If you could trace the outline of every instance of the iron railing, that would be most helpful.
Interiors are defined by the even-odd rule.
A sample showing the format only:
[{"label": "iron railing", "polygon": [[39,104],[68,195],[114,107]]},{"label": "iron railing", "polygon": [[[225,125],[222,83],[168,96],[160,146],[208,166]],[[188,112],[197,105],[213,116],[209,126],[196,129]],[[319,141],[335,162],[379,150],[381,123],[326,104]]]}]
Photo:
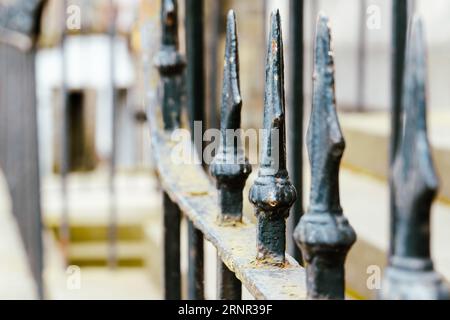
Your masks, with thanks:
[{"label": "iron railing", "polygon": [[[179,163],[172,158],[176,152],[172,134],[182,126],[181,113],[185,98],[184,87],[184,71],[186,63],[178,48],[177,5],[176,0],[163,0],[161,8],[162,44],[155,62],[161,77],[161,106],[149,108],[153,154],[163,191],[164,213],[164,261],[165,299],[178,299],[182,298],[180,262],[180,223],[183,214],[189,221],[189,265],[188,298],[203,298],[203,237],[217,248],[217,299],[241,299],[241,284],[257,299],[343,299],[345,295],[345,259],[356,238],[355,232],[343,214],[339,197],[339,168],[345,145],[336,110],[334,87],[334,64],[328,18],[320,13],[316,25],[312,108],[307,135],[307,145],[311,170],[311,184],[309,208],[303,217],[301,200],[295,208],[295,232],[289,226],[287,236],[295,240],[303,255],[292,251],[296,259],[286,254],[286,221],[291,207],[302,194],[302,163],[303,27],[303,1],[292,1],[291,16],[293,71],[290,78],[291,132],[290,168],[294,168],[295,186],[290,182],[287,169],[283,45],[279,11],[272,12],[267,46],[264,115],[264,135],[261,144],[260,165],[257,177],[247,196],[255,208],[256,225],[242,216],[243,191],[247,178],[252,170],[240,141],[241,137],[230,139],[226,130],[240,128],[242,101],[240,92],[238,42],[235,13],[230,11],[227,17],[226,39],[221,108],[221,138],[219,150],[209,168],[211,175],[216,181],[216,189],[202,166],[201,158],[195,152],[193,161]],[[433,270],[429,249],[429,230],[430,208],[437,186],[426,129],[425,75],[426,71],[422,25],[417,17],[412,22],[405,62],[403,57],[406,40],[407,1],[397,0],[394,4],[393,97],[391,150],[392,226],[390,258],[380,298],[426,298],[435,299],[448,298],[448,288]],[[203,70],[201,66],[202,1],[189,0],[186,4],[188,68],[187,78],[188,90],[187,97],[191,121],[203,121]],[[195,150],[192,142],[185,140],[185,149]],[[273,153],[274,146],[279,146],[280,153]],[[405,124],[399,121],[405,115]]]},{"label": "iron railing", "polygon": [[[216,246],[218,274],[217,297],[221,299],[241,299],[241,284],[257,299],[341,299],[345,297],[344,264],[346,256],[357,236],[343,214],[339,199],[339,165],[346,145],[338,121],[334,89],[334,66],[328,20],[323,14],[318,17],[315,38],[313,102],[307,136],[307,147],[311,165],[311,187],[309,207],[304,216],[302,203],[303,65],[303,1],[291,1],[291,54],[292,72],[289,79],[289,101],[290,119],[286,119],[285,106],[283,44],[279,11],[272,12],[267,51],[264,114],[264,133],[258,176],[250,190],[249,198],[255,209],[258,223],[254,224],[242,215],[244,185],[252,169],[245,157],[244,149],[239,141],[228,139],[227,129],[239,129],[242,104],[239,82],[238,38],[234,11],[228,14],[221,108],[221,138],[220,147],[209,169],[216,183],[212,183],[198,154],[193,152],[193,161],[177,163],[171,160],[178,152],[171,135],[181,126],[181,111],[187,100],[191,129],[195,130],[194,121],[204,121],[203,0],[186,0],[187,62],[179,52],[177,0],[163,0],[161,8],[162,36],[160,52],[156,58],[156,64],[161,76],[162,99],[160,108],[149,108],[153,154],[163,190],[164,216],[164,262],[165,298],[182,299],[180,260],[180,225],[183,214],[189,221],[189,246],[188,299],[204,299],[203,238]],[[391,208],[391,227],[389,261],[380,295],[384,299],[449,299],[449,288],[434,270],[430,252],[430,210],[438,185],[427,136],[426,115],[426,55],[423,26],[419,18],[410,19],[410,30],[407,38],[408,0],[393,0],[392,123],[390,164]],[[5,173],[12,199],[14,215],[17,219],[41,297],[43,293],[41,221],[40,210],[36,104],[34,74],[35,42],[44,1],[22,1],[7,9],[0,7],[0,72],[2,79],[0,90],[0,166]],[[292,256],[286,253],[286,243],[295,240],[302,254],[291,245]],[[111,192],[114,197],[114,158],[111,168]],[[286,131],[290,132],[291,149],[286,153]],[[196,150],[193,141],[183,141],[185,149]],[[112,228],[111,243],[115,243],[115,234]],[[292,184],[289,179],[287,164],[292,174]],[[277,154],[272,152],[275,145],[280,147]],[[67,157],[66,148],[62,147],[62,156]],[[293,218],[286,224],[290,210]],[[67,120],[63,114],[63,127]]]}]

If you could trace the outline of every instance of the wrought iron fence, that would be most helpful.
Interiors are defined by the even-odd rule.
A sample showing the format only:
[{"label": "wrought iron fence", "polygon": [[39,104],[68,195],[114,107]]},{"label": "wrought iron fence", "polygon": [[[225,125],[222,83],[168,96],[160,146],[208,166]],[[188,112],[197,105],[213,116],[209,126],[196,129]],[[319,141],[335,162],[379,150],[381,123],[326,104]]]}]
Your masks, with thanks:
[{"label": "wrought iron fence", "polygon": [[[284,83],[284,58],[280,13],[272,12],[267,45],[264,114],[264,135],[261,143],[260,168],[248,196],[255,209],[256,225],[242,215],[244,185],[252,169],[239,139],[229,139],[227,129],[239,130],[242,105],[239,77],[238,35],[234,11],[228,13],[221,107],[221,138],[219,150],[209,168],[214,184],[205,169],[201,156],[195,154],[191,163],[175,163],[172,157],[177,151],[171,135],[181,126],[181,110],[187,104],[192,131],[196,120],[204,122],[203,0],[186,0],[187,60],[180,54],[178,46],[178,9],[176,0],[161,0],[161,47],[155,64],[160,73],[162,98],[160,108],[148,108],[154,159],[163,190],[164,218],[164,278],[165,299],[182,299],[180,260],[180,225],[183,214],[188,220],[189,250],[188,299],[204,299],[203,239],[210,241],[217,248],[217,297],[221,299],[240,299],[242,284],[257,299],[345,299],[344,261],[356,238],[355,232],[344,215],[339,201],[339,168],[345,145],[336,110],[334,87],[334,65],[330,30],[327,17],[321,14],[317,19],[315,41],[312,109],[306,139],[311,171],[311,189],[308,209],[303,216],[302,194],[303,76],[303,1],[292,0],[290,9],[292,70],[290,79],[290,119],[286,119]],[[391,227],[389,261],[380,295],[381,299],[449,299],[449,288],[434,270],[430,252],[430,208],[438,188],[437,178],[431,157],[431,149],[427,137],[426,114],[426,55],[423,26],[418,17],[411,18],[407,33],[407,0],[393,0],[392,106],[391,163],[390,175],[391,197]],[[13,211],[18,221],[41,296],[43,292],[42,275],[42,254],[34,70],[34,39],[44,1],[20,1],[11,11],[0,8],[0,66],[2,82],[0,89],[0,165],[5,172],[13,202]],[[292,256],[286,253],[286,241],[296,241],[298,250],[291,249]],[[185,141],[186,148],[201,150],[204,146]],[[111,192],[114,196],[114,160],[111,167]],[[288,155],[285,147],[287,137],[294,147]],[[115,243],[114,222],[112,218],[111,243]],[[17,82],[23,85],[18,92]],[[63,145],[62,156],[67,156]]]},{"label": "wrought iron fence", "polygon": [[[245,156],[239,137],[231,139],[226,133],[228,129],[239,129],[242,105],[239,80],[238,40],[235,13],[230,11],[227,17],[226,40],[221,103],[221,139],[218,151],[208,170],[216,183],[215,187],[202,165],[200,157],[190,163],[174,163],[173,158],[175,145],[170,137],[181,125],[181,111],[186,98],[191,122],[204,120],[202,49],[202,0],[186,0],[187,81],[184,77],[186,61],[179,51],[177,4],[176,0],[163,0],[161,7],[162,43],[156,62],[161,78],[162,98],[160,108],[149,108],[153,153],[163,190],[164,214],[164,261],[165,299],[178,299],[182,298],[180,262],[180,223],[183,215],[189,220],[189,246],[188,299],[203,299],[203,237],[217,248],[217,299],[241,299],[241,284],[257,299],[345,299],[344,263],[348,252],[356,240],[356,235],[342,211],[339,194],[339,168],[345,145],[337,114],[334,87],[334,62],[328,18],[320,13],[316,24],[312,107],[306,139],[311,171],[310,200],[308,210],[302,216],[302,156],[301,152],[303,112],[302,100],[303,70],[303,1],[291,1],[291,22],[293,62],[290,97],[293,121],[289,122],[290,139],[296,147],[289,159],[290,167],[294,168],[295,186],[290,182],[287,168],[283,41],[279,11],[272,12],[267,45],[264,115],[264,135],[261,143],[260,168],[248,196],[255,209],[256,225],[242,216],[243,190],[252,168]],[[392,231],[389,261],[380,298],[387,299],[425,298],[432,299],[449,298],[448,288],[434,270],[429,250],[429,233],[430,207],[437,189],[437,179],[432,162],[426,127],[425,75],[425,49],[422,25],[419,18],[411,19],[409,36],[407,42],[407,1],[393,1],[393,56],[391,178],[392,195],[391,200]],[[286,253],[286,241],[292,237],[302,251],[293,252],[295,258]],[[286,220],[296,199],[295,219],[289,220],[296,228],[286,228]],[[274,145],[279,147],[279,153],[273,153]],[[195,148],[190,141],[186,143],[189,149]],[[189,88],[185,97],[184,85]]]}]

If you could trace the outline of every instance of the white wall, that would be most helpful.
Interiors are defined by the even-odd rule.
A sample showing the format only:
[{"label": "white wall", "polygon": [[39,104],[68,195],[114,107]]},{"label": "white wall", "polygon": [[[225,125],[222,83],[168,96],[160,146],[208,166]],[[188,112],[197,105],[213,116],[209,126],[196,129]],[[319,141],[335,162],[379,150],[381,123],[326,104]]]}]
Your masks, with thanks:
[{"label": "white wall", "polygon": [[[67,63],[67,71],[66,80],[69,88],[90,88],[95,90],[97,95],[96,140],[97,151],[99,156],[105,158],[109,157],[111,146],[111,105],[110,78],[110,41],[108,37],[103,35],[91,35],[87,36],[69,36],[66,41]],[[41,50],[37,53],[36,66],[40,150],[41,168],[44,174],[51,171],[53,155],[53,130],[57,124],[53,123],[52,89],[60,87],[61,83],[61,53],[59,48]],[[117,38],[115,45],[115,83],[120,87],[131,87],[134,83],[134,70],[125,39]]]},{"label": "white wall", "polygon": [[[365,2],[365,6],[375,5],[380,8],[380,29],[366,29],[366,70],[365,105],[371,109],[385,109],[389,107],[390,95],[390,62],[391,12],[392,0],[305,0],[305,109],[310,109],[313,39],[316,11],[321,11],[329,16],[332,29],[333,45],[335,53],[336,81],[336,91],[338,107],[355,105],[357,97],[357,50],[359,27],[359,6]],[[450,38],[450,0],[417,0],[411,2],[417,14],[422,16],[425,26],[428,49],[428,94],[429,108],[448,108],[450,103]],[[279,7],[282,16],[285,45],[285,55],[288,51],[289,43],[288,5],[289,0],[268,0],[268,10]],[[286,57],[285,70],[289,74],[289,57]],[[267,26],[270,24],[267,18]]]}]

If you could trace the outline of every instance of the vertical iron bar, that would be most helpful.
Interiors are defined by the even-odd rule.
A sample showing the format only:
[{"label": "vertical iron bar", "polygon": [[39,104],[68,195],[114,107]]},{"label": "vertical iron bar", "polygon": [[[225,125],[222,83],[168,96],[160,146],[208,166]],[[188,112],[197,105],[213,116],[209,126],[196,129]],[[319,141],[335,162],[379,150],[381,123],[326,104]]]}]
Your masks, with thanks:
[{"label": "vertical iron bar", "polygon": [[432,158],[432,152],[427,135],[426,112],[427,103],[426,96],[426,77],[427,71],[425,42],[423,25],[419,17],[414,17],[411,22],[405,57],[402,103],[402,123],[397,134],[400,138],[391,171],[393,196],[393,205],[396,222],[392,241],[395,242],[394,251],[389,258],[389,266],[385,269],[383,286],[379,296],[384,299],[418,300],[434,300],[439,299],[448,300],[450,296],[449,287],[439,274],[434,270],[430,245],[430,219],[432,203],[436,196],[438,188],[438,179]]},{"label": "vertical iron bar", "polygon": [[366,0],[361,0],[359,4],[360,8],[359,12],[358,45],[357,66],[356,89],[357,96],[356,99],[356,110],[360,112],[364,110],[365,100],[365,93],[366,71],[366,63],[365,65],[366,57],[366,26],[365,22],[366,12]]},{"label": "vertical iron bar", "polygon": [[290,56],[292,68],[290,70],[290,74],[288,114],[288,123],[289,155],[288,162],[292,183],[296,189],[297,193],[297,200],[293,205],[288,221],[287,230],[287,247],[291,255],[301,264],[303,264],[302,255],[293,238],[293,232],[300,219],[303,214],[303,108],[303,82],[304,58],[303,54],[304,20],[304,0],[290,0],[290,39],[291,45]]},{"label": "vertical iron bar", "polygon": [[224,300],[240,300],[242,296],[242,285],[239,279],[236,278],[234,272],[230,271],[226,265],[221,261],[220,257],[217,257],[217,299]]},{"label": "vertical iron bar", "polygon": [[68,263],[68,254],[70,238],[69,213],[68,194],[67,185],[69,166],[68,143],[69,129],[68,106],[67,70],[67,63],[66,58],[67,56],[65,48],[66,42],[66,18],[67,0],[64,0],[63,5],[63,23],[61,37],[61,44],[60,48],[61,52],[61,94],[60,98],[61,108],[61,123],[60,128],[61,132],[60,151],[60,165],[62,201],[60,229],[59,231],[62,250],[64,259],[66,264]]},{"label": "vertical iron bar", "polygon": [[285,264],[286,234],[286,219],[289,215],[289,211],[296,198],[296,191],[290,181],[286,165],[286,142],[284,81],[284,62],[280,15],[278,10],[274,10],[271,15],[270,32],[267,44],[265,87],[263,140],[261,144],[260,166],[258,176],[250,190],[249,199],[254,206],[257,219],[257,260],[265,264],[281,266]]},{"label": "vertical iron bar", "polygon": [[309,155],[311,172],[310,202],[308,211],[301,219],[294,233],[295,238],[305,258],[306,270],[307,294],[309,299],[345,299],[345,272],[344,265],[347,253],[356,240],[355,232],[344,215],[340,204],[339,185],[339,171],[340,163],[345,147],[345,141],[339,123],[336,110],[334,80],[334,65],[329,22],[326,16],[320,15],[317,21],[314,56],[313,102],[307,136],[307,147]]},{"label": "vertical iron bar", "polygon": [[[191,131],[193,142],[203,164],[203,134],[205,126],[204,119],[205,106],[204,87],[205,89],[204,59],[203,44],[204,46],[203,13],[204,5],[203,0],[186,0],[185,5],[186,35],[187,75],[187,102],[191,125]],[[189,219],[188,224],[189,267],[188,274],[188,299],[199,300],[204,298],[203,249],[203,234],[197,229]],[[201,128],[200,136],[196,135],[195,124],[196,121],[200,122]]]},{"label": "vertical iron bar", "polygon": [[115,0],[110,0],[110,28],[109,32],[110,48],[110,63],[109,67],[110,71],[111,108],[111,120],[112,118],[111,127],[111,148],[109,172],[109,183],[110,209],[108,235],[109,245],[108,264],[110,268],[115,268],[118,262],[117,259],[117,216],[116,193],[116,188],[115,184],[116,180],[116,160],[117,138],[117,93],[115,83],[115,50],[116,28],[116,9]]},{"label": "vertical iron bar", "polygon": [[[161,45],[160,50],[155,58],[155,64],[158,69],[161,78],[162,102],[162,110],[165,130],[169,133],[180,126],[180,112],[182,100],[182,91],[184,79],[182,75],[185,67],[185,60],[178,50],[178,12],[176,0],[161,0]],[[181,299],[180,247],[180,225],[181,213],[179,207],[170,198],[164,191],[163,195],[164,223],[164,282],[165,299]]]},{"label": "vertical iron bar", "polygon": [[[392,83],[391,90],[391,126],[390,149],[390,155],[389,162],[391,168],[395,157],[399,142],[399,134],[401,126],[402,100],[402,88],[405,54],[407,29],[408,7],[408,0],[393,0],[392,5],[392,36],[391,75]],[[390,226],[390,240],[389,253],[391,254],[395,251],[393,239],[396,222],[394,213],[395,209],[393,205],[394,202],[392,177],[390,177],[389,187],[390,185],[390,215],[391,219]]]},{"label": "vertical iron bar", "polygon": [[[227,16],[226,41],[225,51],[221,108],[221,137],[219,149],[210,167],[211,175],[215,177],[218,191],[218,200],[221,210],[217,223],[227,227],[234,227],[242,221],[243,191],[246,180],[251,172],[251,167],[244,153],[241,138],[238,131],[241,124],[241,116],[242,100],[240,92],[238,44],[236,25],[236,19],[234,11],[230,10]],[[241,299],[241,284],[232,271],[227,268],[218,257],[217,266],[217,299]]]},{"label": "vertical iron bar", "polygon": [[170,199],[166,192],[163,193],[164,225],[164,296],[166,300],[181,300],[181,283],[180,260],[180,227],[181,213],[179,207]]},{"label": "vertical iron bar", "polygon": [[195,227],[193,223],[189,219],[188,224],[188,292],[188,300],[204,300],[204,251],[203,236],[202,232]]}]

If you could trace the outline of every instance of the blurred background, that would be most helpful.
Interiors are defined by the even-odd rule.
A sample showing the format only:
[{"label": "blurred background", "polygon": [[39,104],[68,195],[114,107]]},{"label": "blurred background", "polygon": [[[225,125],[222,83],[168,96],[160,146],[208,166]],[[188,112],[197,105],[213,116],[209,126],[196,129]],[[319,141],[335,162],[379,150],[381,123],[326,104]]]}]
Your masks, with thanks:
[{"label": "blurred background", "polygon": [[[0,182],[0,299],[34,299],[40,297],[51,299],[162,299],[162,226],[161,191],[153,169],[146,110],[150,96],[157,97],[159,76],[151,64],[160,44],[160,0],[47,0],[41,10],[39,36],[35,39],[36,49],[12,51],[8,23],[9,8],[22,2],[18,0],[0,0],[0,72],[12,85],[0,87]],[[391,82],[391,0],[305,0],[304,43],[304,111],[306,125],[311,104],[313,37],[317,12],[322,11],[330,16],[335,54],[337,106],[347,145],[341,172],[341,194],[344,211],[359,235],[347,261],[347,285],[349,298],[370,299],[376,296],[377,289],[366,285],[370,266],[384,267],[388,242],[388,192],[387,185]],[[280,7],[284,30],[286,78],[290,72],[289,0],[219,0],[204,2],[207,127],[218,127],[226,13],[230,8],[236,11],[239,37],[240,71],[243,102],[242,127],[247,128],[262,128],[262,118],[266,37],[270,12]],[[424,20],[428,50],[428,88],[429,132],[441,185],[439,196],[433,208],[432,251],[438,270],[450,279],[450,234],[446,231],[450,226],[450,29],[448,20],[450,4],[447,0],[410,1],[411,11],[420,14]],[[205,258],[207,298],[215,298],[215,249],[207,244]],[[184,22],[184,0],[179,0],[180,52],[185,53]],[[254,211],[244,196],[245,214],[252,220]],[[35,89],[36,101],[26,102],[25,92]],[[305,167],[305,201],[307,205],[309,172]],[[33,230],[42,223],[42,246]],[[11,157],[13,148],[22,148],[27,151]],[[187,257],[182,257],[182,270],[187,270]],[[34,213],[32,222],[21,211]],[[184,225],[181,239],[186,239]],[[63,114],[68,118],[64,128]],[[34,76],[35,84],[28,82]]]}]

